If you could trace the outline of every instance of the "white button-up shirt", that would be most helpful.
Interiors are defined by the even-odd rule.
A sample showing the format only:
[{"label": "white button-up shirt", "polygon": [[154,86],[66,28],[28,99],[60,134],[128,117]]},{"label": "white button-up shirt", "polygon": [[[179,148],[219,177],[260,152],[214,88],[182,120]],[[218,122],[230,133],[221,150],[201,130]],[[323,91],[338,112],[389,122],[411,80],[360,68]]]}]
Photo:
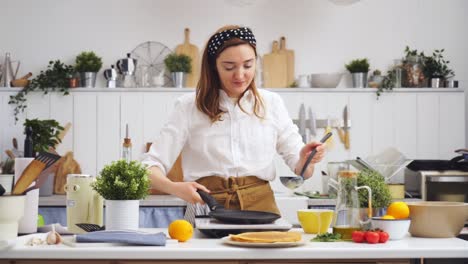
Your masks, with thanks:
[{"label": "white button-up shirt", "polygon": [[222,121],[211,122],[208,116],[196,108],[195,93],[186,94],[177,99],[175,107],[168,121],[162,129],[154,144],[150,148],[149,152],[145,154],[142,162],[148,166],[159,166],[165,174],[169,171],[180,153],[182,154],[182,168],[185,181],[194,181],[202,177],[209,176],[235,177],[242,176],[256,176],[261,179],[271,181],[276,178],[276,169],[274,163],[275,152],[280,154],[286,163],[293,171],[299,159],[299,153],[304,144],[298,132],[297,126],[293,124],[281,97],[276,93],[260,89],[258,89],[265,106],[265,119],[261,119],[253,114],[254,97],[248,90],[239,102],[248,113],[243,112],[239,107],[224,91],[220,89],[220,109],[227,112],[222,115]]}]

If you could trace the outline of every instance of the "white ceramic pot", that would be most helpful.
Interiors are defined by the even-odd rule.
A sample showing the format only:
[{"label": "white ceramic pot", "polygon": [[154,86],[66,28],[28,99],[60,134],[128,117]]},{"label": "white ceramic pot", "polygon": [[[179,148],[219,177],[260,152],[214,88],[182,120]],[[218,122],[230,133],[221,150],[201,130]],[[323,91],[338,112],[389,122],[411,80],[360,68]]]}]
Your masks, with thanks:
[{"label": "white ceramic pot", "polygon": [[137,230],[139,227],[139,200],[105,200],[105,226],[106,230]]},{"label": "white ceramic pot", "polygon": [[0,196],[0,212],[0,241],[9,239],[16,238],[18,234],[18,226],[19,220],[23,217],[24,213],[24,209],[26,197],[25,195],[17,196],[19,195],[12,196],[8,195],[6,196]]},{"label": "white ceramic pot", "polygon": [[[36,233],[37,231],[38,208],[39,194],[39,189],[35,189],[28,192],[25,197],[24,215],[19,222],[18,232],[21,234],[27,234]],[[17,182],[25,168],[31,163],[34,158],[15,158],[15,183]]]},{"label": "white ceramic pot", "polygon": [[0,183],[3,187],[5,190],[6,194],[10,193],[12,189],[14,176],[13,174],[0,174]]}]

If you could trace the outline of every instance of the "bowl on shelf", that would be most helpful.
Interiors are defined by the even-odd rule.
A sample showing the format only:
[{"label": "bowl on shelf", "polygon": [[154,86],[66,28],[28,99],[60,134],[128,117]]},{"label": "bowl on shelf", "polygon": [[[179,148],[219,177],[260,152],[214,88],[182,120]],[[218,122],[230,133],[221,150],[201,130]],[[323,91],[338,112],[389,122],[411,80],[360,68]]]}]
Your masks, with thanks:
[{"label": "bowl on shelf", "polygon": [[428,201],[422,202],[412,202],[408,203],[410,211],[410,217],[412,220],[409,231],[411,235],[417,237],[440,238],[448,238],[457,236],[463,228],[468,217],[468,203],[458,202]]},{"label": "bowl on shelf", "polygon": [[336,88],[340,82],[343,75],[342,73],[321,73],[317,74],[311,74],[311,84],[313,88]]},{"label": "bowl on shelf", "polygon": [[399,240],[405,237],[407,234],[410,226],[411,220],[410,218],[402,219],[386,219],[379,217],[373,217],[371,220],[372,228],[375,229],[379,229],[384,231],[388,233],[389,235],[389,239],[392,240]]},{"label": "bowl on shelf", "polygon": [[28,85],[29,84],[29,80],[25,79],[15,79],[17,80],[12,80],[11,82],[11,86],[16,87],[24,87]]}]

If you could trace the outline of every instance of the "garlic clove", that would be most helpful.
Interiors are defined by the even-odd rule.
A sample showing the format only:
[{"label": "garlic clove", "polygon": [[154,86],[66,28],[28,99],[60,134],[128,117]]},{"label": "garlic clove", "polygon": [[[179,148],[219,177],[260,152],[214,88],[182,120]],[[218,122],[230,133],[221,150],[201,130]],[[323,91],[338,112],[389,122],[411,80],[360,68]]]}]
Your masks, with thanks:
[{"label": "garlic clove", "polygon": [[60,244],[62,242],[62,238],[60,234],[55,231],[51,231],[47,233],[47,235],[46,240],[47,244],[51,245],[56,244]]}]

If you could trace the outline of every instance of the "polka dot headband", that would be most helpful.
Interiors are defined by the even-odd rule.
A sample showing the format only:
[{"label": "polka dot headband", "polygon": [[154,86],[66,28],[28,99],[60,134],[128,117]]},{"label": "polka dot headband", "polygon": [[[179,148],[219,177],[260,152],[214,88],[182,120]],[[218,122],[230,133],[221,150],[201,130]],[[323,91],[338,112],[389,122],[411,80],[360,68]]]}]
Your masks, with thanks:
[{"label": "polka dot headband", "polygon": [[210,56],[215,56],[219,48],[223,45],[225,41],[227,41],[232,38],[238,38],[243,40],[253,45],[256,45],[256,41],[255,37],[250,29],[246,27],[240,27],[242,28],[233,29],[229,29],[218,33],[212,36],[209,42],[208,47],[208,52]]}]

